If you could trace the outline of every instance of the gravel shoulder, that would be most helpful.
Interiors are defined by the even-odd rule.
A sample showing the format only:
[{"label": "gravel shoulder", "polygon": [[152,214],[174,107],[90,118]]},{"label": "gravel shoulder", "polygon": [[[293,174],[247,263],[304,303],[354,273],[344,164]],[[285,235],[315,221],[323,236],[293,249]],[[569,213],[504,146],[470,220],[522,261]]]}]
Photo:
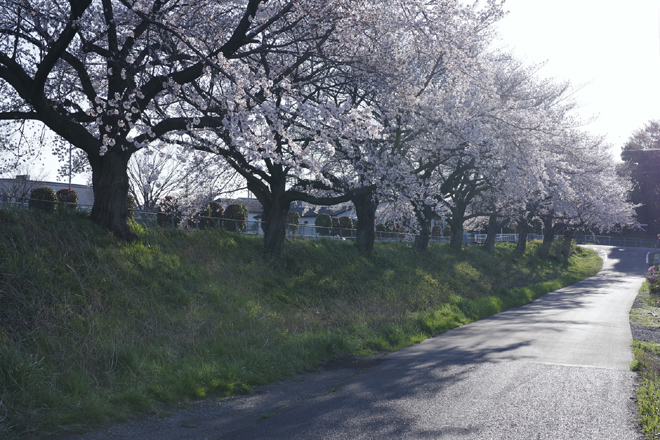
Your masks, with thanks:
[{"label": "gravel shoulder", "polygon": [[644,320],[643,324],[641,319],[636,319],[637,314],[634,312],[636,311],[641,314],[650,315],[655,312],[655,309],[660,309],[660,303],[658,308],[650,307],[646,298],[648,295],[640,294],[632,305],[630,325],[632,334],[634,340],[646,341],[660,344],[660,315],[657,316],[657,325],[650,324],[648,319]]}]

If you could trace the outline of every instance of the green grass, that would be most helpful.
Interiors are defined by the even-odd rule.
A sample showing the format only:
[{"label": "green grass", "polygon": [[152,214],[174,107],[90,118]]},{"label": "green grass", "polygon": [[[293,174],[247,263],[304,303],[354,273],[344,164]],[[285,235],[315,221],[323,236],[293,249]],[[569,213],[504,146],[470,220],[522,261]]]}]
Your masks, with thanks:
[{"label": "green grass", "polygon": [[532,299],[596,273],[603,262],[592,252],[580,248],[566,261],[553,252],[544,259],[538,243],[531,243],[524,254],[510,244],[498,245],[493,256],[474,246],[459,251],[444,245],[430,246],[427,253],[418,253],[403,243],[377,244],[373,255],[364,255],[349,243],[337,241],[288,241],[281,259],[262,258],[261,240],[218,231],[189,232],[133,227],[140,240],[123,244],[81,216],[72,213],[0,212],[0,438],[30,438],[57,431],[85,429],[104,421],[125,419],[135,414],[152,411],[164,404],[211,397],[215,398],[251,392],[252,387],[313,369],[332,357],[395,350]]},{"label": "green grass", "polygon": [[[631,369],[638,372],[640,376],[639,385],[637,389],[637,405],[640,424],[647,439],[655,439],[660,438],[660,378],[658,374],[660,370],[660,344],[644,341],[634,340],[633,345],[634,360],[631,365]],[[631,309],[631,319],[633,323],[653,329],[660,327],[660,313],[657,295],[650,294],[648,285],[645,281],[637,297],[642,306]]]},{"label": "green grass", "polygon": [[640,380],[637,390],[637,405],[640,424],[647,439],[655,439],[660,437],[660,377],[658,377],[658,371],[660,371],[660,344],[650,342],[634,341],[633,346],[634,360],[631,366],[631,370],[639,372],[640,376]]}]

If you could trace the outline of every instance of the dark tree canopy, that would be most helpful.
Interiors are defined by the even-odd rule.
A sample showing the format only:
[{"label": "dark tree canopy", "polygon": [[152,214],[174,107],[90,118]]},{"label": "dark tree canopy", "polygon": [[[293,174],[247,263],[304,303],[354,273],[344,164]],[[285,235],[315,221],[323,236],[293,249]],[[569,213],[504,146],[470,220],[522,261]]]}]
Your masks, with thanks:
[{"label": "dark tree canopy", "polygon": [[644,128],[635,131],[622,150],[623,169],[633,181],[633,189],[631,195],[631,202],[641,205],[637,208],[638,222],[644,225],[644,230],[648,232],[649,236],[656,237],[660,232],[660,121],[649,121]]}]

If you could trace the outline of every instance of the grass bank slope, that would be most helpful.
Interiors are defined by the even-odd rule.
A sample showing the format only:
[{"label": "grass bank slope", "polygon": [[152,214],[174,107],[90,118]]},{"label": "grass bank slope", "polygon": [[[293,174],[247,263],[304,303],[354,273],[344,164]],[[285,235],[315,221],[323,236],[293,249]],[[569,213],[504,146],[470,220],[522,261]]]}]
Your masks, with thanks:
[{"label": "grass bank slope", "polygon": [[634,339],[633,344],[634,361],[631,366],[631,370],[639,372],[639,380],[637,390],[637,405],[639,421],[646,438],[650,440],[660,438],[660,339],[657,334],[660,327],[660,305],[658,295],[650,293],[648,282],[644,282],[639,292],[630,316],[631,323],[644,328],[648,332],[638,335],[646,340]]},{"label": "grass bank slope", "polygon": [[106,420],[120,420],[138,412],[147,412],[164,403],[250,392],[251,387],[308,370],[335,356],[363,354],[399,349],[453,328],[527,302],[538,296],[597,273],[602,261],[592,252],[577,248],[569,260],[560,259],[554,248],[542,259],[539,244],[533,242],[524,254],[508,244],[498,245],[493,256],[474,246],[458,251],[445,245],[431,246],[426,253],[417,253],[404,243],[377,244],[373,255],[362,255],[352,244],[339,241],[288,241],[282,258],[270,260],[262,257],[261,240],[217,231],[188,232],[134,227],[140,240],[124,244],[77,214],[0,211],[0,438],[28,438],[63,429],[75,431]]}]

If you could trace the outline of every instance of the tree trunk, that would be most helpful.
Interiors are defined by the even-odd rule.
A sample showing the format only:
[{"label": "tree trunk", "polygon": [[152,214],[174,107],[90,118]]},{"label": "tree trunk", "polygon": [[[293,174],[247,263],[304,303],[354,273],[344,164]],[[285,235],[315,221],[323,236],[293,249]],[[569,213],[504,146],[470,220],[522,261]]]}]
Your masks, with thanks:
[{"label": "tree trunk", "polygon": [[431,226],[432,218],[434,213],[432,207],[423,203],[422,207],[415,209],[415,213],[420,226],[420,232],[415,236],[414,245],[414,249],[422,252],[427,250],[431,235]]},{"label": "tree trunk", "polygon": [[484,245],[485,250],[490,253],[494,253],[494,249],[496,240],[497,231],[499,224],[497,220],[497,216],[492,214],[489,218],[489,222],[487,228],[487,236]]},{"label": "tree trunk", "polygon": [[284,202],[280,200],[273,200],[268,206],[264,205],[263,217],[264,225],[264,250],[266,254],[277,256],[282,254],[286,237],[287,217],[290,207],[290,202]]},{"label": "tree trunk", "polygon": [[540,252],[540,256],[543,258],[549,257],[552,245],[555,240],[555,236],[557,227],[553,222],[553,216],[542,216],[543,228],[543,241]]},{"label": "tree trunk", "polygon": [[375,238],[375,218],[378,205],[378,198],[370,191],[365,194],[356,195],[351,200],[355,206],[358,222],[356,234],[356,244],[359,249],[369,252],[373,250]]},{"label": "tree trunk", "polygon": [[561,252],[565,257],[569,257],[571,252],[571,246],[574,234],[574,230],[571,228],[567,228],[565,232],[564,233],[564,240],[562,244]]},{"label": "tree trunk", "polygon": [[530,229],[529,224],[526,220],[522,220],[519,224],[518,232],[519,234],[519,238],[517,244],[517,249],[524,252],[526,250],[527,240],[527,235]]},{"label": "tree trunk", "polygon": [[421,225],[420,233],[415,236],[414,245],[415,250],[423,252],[427,250],[431,235],[430,230],[430,226],[425,223]]},{"label": "tree trunk", "polygon": [[461,249],[463,244],[463,235],[464,229],[462,221],[454,221],[453,219],[449,222],[451,230],[450,246],[457,249]]},{"label": "tree trunk", "polygon": [[463,202],[456,202],[455,206],[451,208],[451,217],[448,221],[451,231],[450,247],[461,249],[463,244],[463,238],[465,217],[465,213],[467,206],[467,204]]},{"label": "tree trunk", "polygon": [[248,181],[248,188],[257,198],[263,207],[262,228],[264,235],[264,250],[267,255],[278,256],[282,254],[286,237],[287,217],[290,208],[291,201],[285,201],[285,184],[277,185],[271,185],[274,189],[270,192],[265,192],[261,187]]},{"label": "tree trunk", "polygon": [[89,157],[89,161],[92,169],[94,201],[91,213],[91,220],[101,226],[108,229],[121,240],[131,240],[137,238],[129,229],[127,222],[128,214],[128,194],[129,190],[128,163],[132,153],[124,152],[114,148],[104,156]]},{"label": "tree trunk", "polygon": [[556,233],[557,226],[553,222],[553,218],[549,216],[544,216],[542,220],[543,222],[543,234],[544,232],[543,241],[543,245],[550,245],[554,242]]}]

